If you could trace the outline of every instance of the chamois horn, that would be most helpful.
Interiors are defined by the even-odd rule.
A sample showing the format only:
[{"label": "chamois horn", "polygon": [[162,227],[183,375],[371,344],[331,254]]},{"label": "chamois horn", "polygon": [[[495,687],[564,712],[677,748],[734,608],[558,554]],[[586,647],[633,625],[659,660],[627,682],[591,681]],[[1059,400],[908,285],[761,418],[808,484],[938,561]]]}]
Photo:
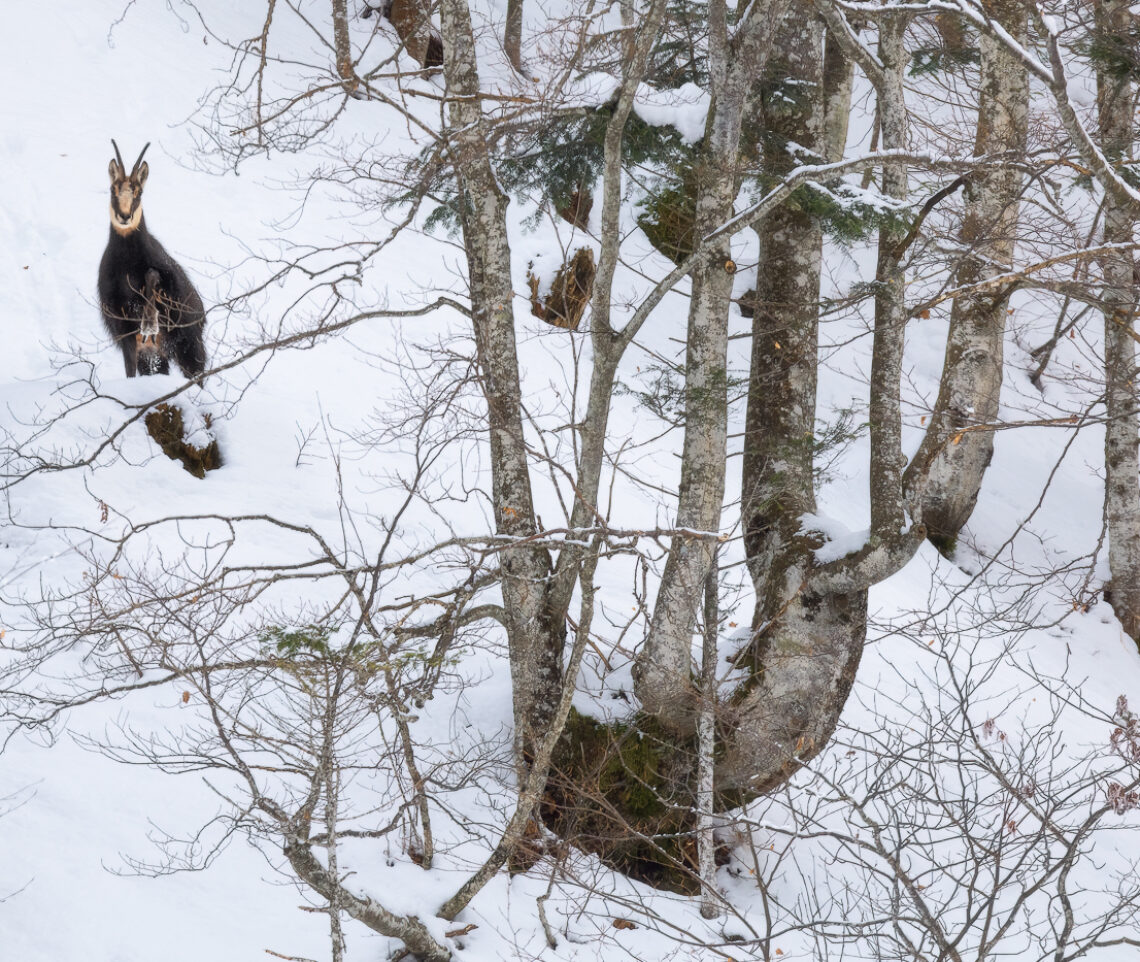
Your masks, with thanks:
[{"label": "chamois horn", "polygon": [[[131,170],[130,175],[132,177],[136,174],[146,152],[151,143],[147,141],[135,162]],[[126,173],[125,165],[122,159],[121,153],[113,137],[111,140],[120,170]]]},{"label": "chamois horn", "polygon": [[132,168],[131,175],[132,177],[137,172],[145,154],[151,143],[147,141],[135,162]]}]

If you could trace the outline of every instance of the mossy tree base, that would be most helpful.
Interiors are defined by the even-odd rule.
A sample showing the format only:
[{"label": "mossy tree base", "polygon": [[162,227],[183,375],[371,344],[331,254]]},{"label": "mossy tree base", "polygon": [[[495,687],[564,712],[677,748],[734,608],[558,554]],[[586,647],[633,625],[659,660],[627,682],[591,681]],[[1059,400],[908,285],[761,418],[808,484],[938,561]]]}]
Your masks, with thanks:
[{"label": "mossy tree base", "polygon": [[[158,404],[144,419],[149,434],[159,445],[165,454],[173,460],[179,461],[188,472],[198,478],[204,478],[206,472],[222,466],[222,459],[217,441],[213,437],[205,447],[199,447],[187,442],[182,412],[179,408],[166,404]],[[210,427],[210,415],[204,415],[206,426]]]},{"label": "mossy tree base", "polygon": [[661,889],[688,895],[700,893],[695,827],[696,743],[665,732],[650,718],[641,714],[625,722],[603,723],[572,710],[554,758],[541,813],[547,827],[568,843],[597,855],[601,860],[623,874]]}]

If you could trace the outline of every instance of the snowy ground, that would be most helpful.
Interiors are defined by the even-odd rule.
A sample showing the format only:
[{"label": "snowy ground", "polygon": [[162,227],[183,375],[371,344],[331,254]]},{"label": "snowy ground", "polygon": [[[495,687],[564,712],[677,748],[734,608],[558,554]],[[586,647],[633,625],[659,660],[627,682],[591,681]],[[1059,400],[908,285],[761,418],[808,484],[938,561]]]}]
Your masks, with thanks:
[{"label": "snowy ground", "polygon": [[[128,383],[103,331],[95,301],[95,276],[107,229],[107,167],[114,136],[128,161],[150,140],[147,224],[193,275],[208,306],[261,276],[248,250],[265,252],[285,234],[336,237],[361,223],[320,193],[301,211],[289,184],[297,162],[281,155],[254,160],[237,176],[204,172],[188,119],[209,87],[224,80],[230,54],[206,35],[189,6],[99,1],[64,3],[7,13],[0,81],[9,95],[0,147],[7,190],[0,217],[7,282],[0,293],[6,352],[0,400],[10,430],[84,395],[89,362],[104,396],[48,435],[50,444],[88,451],[120,417],[119,399],[135,402],[178,386],[175,376]],[[82,743],[122,722],[162,729],[192,711],[172,690],[71,715],[53,740],[18,737],[0,758],[0,847],[0,962],[253,960],[270,951],[311,960],[328,958],[327,919],[299,909],[309,901],[276,867],[277,855],[235,840],[206,871],[153,878],[136,866],[159,859],[154,839],[193,831],[219,809],[217,798],[199,775],[173,777],[111,761]],[[1035,695],[1014,662],[1077,686],[1090,704],[1108,712],[1120,693],[1140,704],[1140,658],[1102,601],[1074,613],[1082,576],[1043,575],[1094,550],[1101,527],[1099,430],[1043,427],[1003,433],[957,567],[926,546],[906,569],[871,593],[876,628],[845,723],[851,726],[937,696],[935,653],[956,648],[960,665],[1015,645],[1017,657],[987,685],[1006,712],[996,719],[1014,742]],[[228,464],[201,483],[158,454],[137,423],[92,469],[42,477],[16,491],[10,507],[21,526],[56,525],[57,532],[12,525],[0,532],[0,589],[7,605],[52,580],[81,578],[91,539],[63,529],[160,516],[170,510],[281,515],[338,533],[338,466],[350,505],[384,513],[385,475],[403,463],[390,452],[366,451],[351,435],[402,396],[392,359],[407,345],[462,329],[455,315],[399,325],[385,320],[309,349],[255,359],[208,383],[198,403],[215,413]],[[557,890],[546,907],[552,926],[568,935],[554,958],[723,958],[677,939],[687,929],[716,940],[739,929],[701,921],[693,901],[648,892],[581,860],[611,901],[595,911]],[[475,960],[538,957],[546,944],[534,907],[548,880],[539,873],[494,881],[463,918],[481,926],[465,939],[460,957]],[[344,856],[393,909],[430,914],[480,856],[478,847],[458,845],[436,870],[424,874],[397,851],[384,863],[372,848]],[[432,238],[414,237],[386,254],[380,288],[389,307],[420,302],[427,287],[457,290],[458,251]],[[1010,421],[1068,413],[1081,395],[1057,381],[1040,396],[1026,380],[1026,354],[1050,320],[1026,300],[1010,340],[1004,414]],[[485,654],[469,669],[484,680],[438,717],[425,719],[424,740],[452,738],[456,716],[493,738],[510,722],[504,662]],[[567,349],[519,298],[517,308],[528,390],[541,414],[554,418],[571,385],[563,367]],[[972,607],[990,605],[1011,564],[1045,579],[1032,597],[1049,629],[983,631],[961,643],[955,629]],[[821,524],[858,531],[867,525],[865,449],[859,442],[844,456],[820,503]],[[284,308],[290,291],[270,291],[247,315],[210,316],[206,343],[214,360],[236,356]],[[908,347],[916,403],[934,396],[946,322],[936,317],[913,326]],[[839,353],[823,377],[820,397],[836,409],[861,403],[865,358]],[[623,525],[667,523],[669,504],[617,485]],[[528,235],[516,211],[522,279],[527,257],[552,259],[566,241],[545,229]],[[926,650],[887,629],[933,610],[946,630]],[[266,528],[238,549],[261,561],[292,556],[296,541]],[[667,481],[677,467],[667,445],[631,449],[634,465]],[[615,423],[641,442],[661,429],[624,396]],[[615,565],[598,596],[613,612],[629,609],[628,570]],[[1066,736],[1073,746],[1106,746],[1107,730],[1074,714]],[[724,872],[723,883],[745,919],[757,917],[755,887]],[[645,347],[668,350],[682,315],[675,297]],[[382,958],[386,941],[350,926],[351,958]],[[610,922],[625,900],[658,923],[615,933]],[[1140,843],[1122,831],[1101,850],[1106,862],[1140,855]],[[484,528],[486,503],[476,501],[449,516],[457,525]],[[224,14],[230,35],[252,36],[259,26],[247,11]],[[462,799],[472,813],[502,802],[474,790]],[[406,537],[412,545],[432,519],[412,511]],[[1057,365],[1077,371],[1080,345],[1064,345]],[[608,691],[628,684],[620,661],[613,675],[592,683]],[[623,275],[616,296],[634,299],[645,283]],[[811,947],[789,937],[783,958],[811,956]],[[539,492],[547,518],[559,515],[553,488]],[[830,262],[840,284],[852,268],[838,251]],[[174,554],[184,547],[165,535],[151,547]],[[368,115],[348,118],[349,130],[368,130]],[[650,355],[629,360],[631,384]],[[1027,696],[1001,702],[1000,695],[1019,685]],[[751,603],[742,597],[738,622],[747,625]],[[744,341],[736,341],[738,368],[748,361]],[[837,327],[824,333],[840,343],[850,331]],[[644,111],[693,110],[648,103]]]}]

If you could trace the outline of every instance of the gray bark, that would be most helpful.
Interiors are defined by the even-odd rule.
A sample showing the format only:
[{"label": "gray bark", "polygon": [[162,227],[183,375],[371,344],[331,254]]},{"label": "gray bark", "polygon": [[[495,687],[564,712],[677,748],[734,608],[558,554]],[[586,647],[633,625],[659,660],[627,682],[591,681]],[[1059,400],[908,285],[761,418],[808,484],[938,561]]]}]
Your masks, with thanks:
[{"label": "gray bark", "polygon": [[704,626],[700,678],[701,701],[697,729],[698,761],[696,801],[697,827],[698,871],[702,888],[701,915],[708,920],[722,914],[719,894],[716,889],[715,838],[715,778],[717,683],[717,664],[719,624],[719,571],[715,558],[706,578],[704,608]]},{"label": "gray bark", "polygon": [[[492,474],[492,493],[497,533],[524,538],[537,532],[523,429],[521,396],[515,335],[510,253],[506,221],[507,198],[501,191],[492,166],[484,126],[470,14],[465,0],[442,0],[441,9],[445,45],[444,74],[450,99],[446,134],[460,189],[461,221],[468,265],[471,306],[478,363],[487,406]],[[516,738],[520,759],[528,757],[555,714],[561,686],[561,657],[565,634],[565,622],[550,618],[546,602],[551,563],[547,550],[532,545],[504,549],[501,562],[502,586],[512,673]]]},{"label": "gray bark", "polygon": [[[651,50],[659,35],[665,18],[666,0],[654,0],[629,47],[632,55],[624,65],[622,86],[605,134],[601,218],[601,252],[591,300],[590,329],[593,358],[586,412],[580,427],[581,452],[578,459],[575,495],[570,524],[575,528],[591,526],[598,517],[597,501],[604,458],[610,410],[618,364],[640,325],[632,325],[620,334],[613,329],[610,317],[614,273],[618,262],[621,238],[622,150],[625,130],[638,86],[645,75]],[[551,607],[556,612],[566,612],[586,550],[578,545],[568,545],[559,555],[551,591]]]},{"label": "gray bark", "polygon": [[[1105,346],[1105,515],[1109,540],[1108,557],[1111,581],[1107,596],[1126,633],[1140,643],[1140,435],[1138,431],[1136,380],[1136,346],[1132,329],[1136,308],[1134,259],[1130,249],[1102,255]],[[1131,160],[1133,132],[1133,88],[1128,76],[1113,77],[1103,67],[1098,72],[1098,114],[1102,152],[1112,164]],[[1109,191],[1105,197],[1103,244],[1131,244],[1135,230],[1135,208]],[[1122,0],[1100,0],[1095,7],[1096,31],[1103,36],[1126,37],[1131,26],[1130,5]]]},{"label": "gray bark", "polygon": [[[814,298],[803,281],[781,300],[770,294],[764,315],[757,309],[744,465],[745,544],[757,594],[753,643],[747,654],[753,680],[735,697],[726,726],[731,732],[717,778],[721,787],[756,793],[771,790],[826,745],[850,691],[865,643],[868,587],[895,572],[913,555],[921,539],[903,529],[899,397],[905,312],[903,280],[897,238],[881,235],[870,400],[872,415],[872,527],[869,540],[859,552],[826,566],[815,563],[816,537],[800,530],[800,514],[814,509],[812,434],[815,416],[815,351],[818,334],[819,232],[804,222],[795,241],[774,230],[767,232],[764,253],[774,258],[778,241],[780,262],[761,262],[769,290],[795,276],[811,280]],[[865,64],[878,89],[884,148],[899,149],[906,143],[906,116],[902,82],[905,59],[902,43],[905,21],[889,16],[880,25],[879,61]],[[823,87],[817,68],[820,38],[816,29],[805,23],[780,44],[785,53],[797,51],[798,79]],[[799,120],[798,138],[819,135],[826,98],[819,94]],[[894,197],[906,196],[906,170],[898,164],[884,168],[883,191]],[[772,331],[779,331],[796,352],[790,354]]]},{"label": "gray bark", "polygon": [[[786,555],[803,551],[798,535],[801,515],[816,510],[813,481],[818,329],[822,234],[817,219],[786,203],[769,215],[757,228],[760,254],[752,330],[752,352],[742,468],[742,519],[748,563],[757,591],[759,623],[768,620],[768,614],[780,608],[800,583],[785,587],[776,573]],[[760,103],[755,123],[780,141],[766,144],[762,159],[766,172],[779,177],[797,164],[783,147],[783,141],[793,141],[818,152],[823,138],[823,32],[816,18],[790,18],[779,35],[782,72],[805,91],[793,109],[779,96],[779,111]]]},{"label": "gray bark", "polygon": [[350,45],[347,12],[347,0],[331,0],[332,12],[334,46],[337,72],[341,79],[347,83],[351,83],[354,79],[354,68]]},{"label": "gray bark", "polygon": [[508,0],[504,36],[504,50],[511,65],[517,72],[522,73],[521,44],[524,0]]},{"label": "gray bark", "polygon": [[[646,642],[634,665],[635,690],[644,708],[669,730],[691,733],[695,726],[696,690],[691,677],[691,647],[697,611],[712,558],[715,534],[719,529],[725,482],[727,427],[727,326],[734,271],[729,238],[723,235],[706,245],[691,273],[692,287],[687,329],[685,423],[676,527],[694,531],[696,536],[678,535],[672,541]],[[782,18],[783,4],[778,0],[751,4],[747,18],[730,37],[724,0],[718,0],[710,5],[710,83],[712,99],[701,158],[697,170],[696,236],[704,239],[731,217],[738,189],[742,120],[751,84],[761,72],[772,47],[774,29]]]},{"label": "gray bark", "polygon": [[[874,339],[872,353],[869,414],[870,430],[871,539],[891,539],[905,528],[905,510],[903,486],[904,457],[901,448],[901,381],[906,318],[904,252],[898,235],[885,228],[879,232],[877,258]],[[879,55],[883,68],[878,104],[883,149],[905,149],[908,124],[903,85],[906,56],[903,41],[907,21],[898,16],[881,21]],[[908,188],[907,168],[901,164],[886,164],[882,174],[881,193],[894,200],[906,200]]]},{"label": "gray bark", "polygon": [[399,916],[391,912],[369,896],[352,892],[325,868],[313,853],[308,838],[308,820],[298,818],[287,831],[284,854],[295,874],[315,891],[350,916],[378,933],[401,940],[408,949],[425,962],[448,962],[451,956],[448,949],[436,941],[422,922],[416,916]]},{"label": "gray bark", "polygon": [[[993,433],[985,430],[962,433],[964,428],[992,423],[997,417],[1003,372],[1003,346],[1008,300],[1007,289],[982,287],[954,299],[943,373],[928,433],[905,477],[912,513],[924,523],[934,544],[949,553],[974,508],[983,478],[993,452]],[[953,278],[956,287],[972,287],[1011,268],[1023,174],[1013,164],[997,164],[971,177],[967,184],[965,213],[959,239],[968,250]],[[980,35],[981,78],[975,156],[1023,156],[1027,137],[1029,89],[1027,68],[1022,60],[988,32]],[[1023,0],[987,0],[987,12],[1018,42],[1027,38],[1027,10]]]},{"label": "gray bark", "polygon": [[825,43],[823,71],[824,99],[823,133],[819,149],[826,163],[834,163],[841,160],[845,151],[851,113],[854,65],[844,52],[843,45],[835,36],[828,32]]}]

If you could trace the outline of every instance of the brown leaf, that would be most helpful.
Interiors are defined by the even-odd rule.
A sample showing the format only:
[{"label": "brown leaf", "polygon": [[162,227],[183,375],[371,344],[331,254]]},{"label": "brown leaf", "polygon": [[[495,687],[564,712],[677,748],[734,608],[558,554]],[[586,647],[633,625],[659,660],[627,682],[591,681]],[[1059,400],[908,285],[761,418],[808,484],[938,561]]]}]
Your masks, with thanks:
[{"label": "brown leaf", "polygon": [[630,930],[638,928],[632,921],[622,918],[613,918],[613,927],[620,930]]},{"label": "brown leaf", "polygon": [[191,695],[190,691],[182,691],[181,699],[184,704],[189,702]]}]

